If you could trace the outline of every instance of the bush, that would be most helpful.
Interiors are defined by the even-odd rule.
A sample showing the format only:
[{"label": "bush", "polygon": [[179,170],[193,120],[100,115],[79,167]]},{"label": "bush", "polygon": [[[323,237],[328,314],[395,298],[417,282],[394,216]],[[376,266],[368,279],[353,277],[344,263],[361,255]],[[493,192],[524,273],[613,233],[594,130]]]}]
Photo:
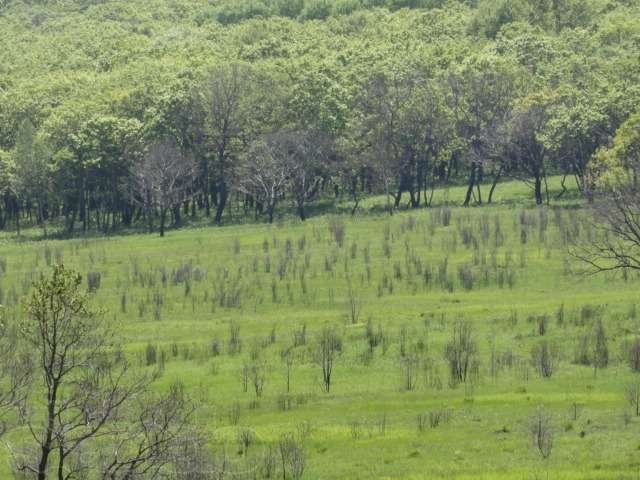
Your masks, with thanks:
[{"label": "bush", "polygon": [[341,217],[337,216],[333,216],[329,221],[329,230],[332,235],[335,242],[339,247],[343,247],[345,237],[346,229],[344,221]]},{"label": "bush", "polygon": [[99,272],[88,272],[87,277],[88,290],[92,292],[93,292],[97,291],[100,287],[101,283],[101,273]]},{"label": "bush", "polygon": [[145,360],[146,366],[150,366],[156,364],[157,362],[157,350],[158,350],[156,346],[150,343],[146,345],[145,352]]},{"label": "bush", "polygon": [[628,362],[631,369],[635,372],[640,372],[640,337],[636,337],[629,347],[628,354]]},{"label": "bush", "polygon": [[464,383],[471,379],[473,375],[477,373],[478,369],[478,359],[477,361],[478,347],[473,337],[471,325],[467,322],[463,321],[458,321],[454,326],[451,338],[445,348],[445,358],[449,364],[450,376],[450,383],[454,386],[460,383]]},{"label": "bush", "polygon": [[557,361],[557,353],[554,347],[548,341],[544,340],[534,347],[532,351],[532,361],[533,365],[541,376],[545,378],[550,378],[554,373]]}]

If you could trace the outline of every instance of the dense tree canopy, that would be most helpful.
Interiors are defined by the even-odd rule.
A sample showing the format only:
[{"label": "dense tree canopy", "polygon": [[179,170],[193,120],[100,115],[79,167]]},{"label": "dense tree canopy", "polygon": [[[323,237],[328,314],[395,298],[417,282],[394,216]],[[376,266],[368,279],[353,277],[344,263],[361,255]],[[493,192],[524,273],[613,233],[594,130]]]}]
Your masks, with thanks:
[{"label": "dense tree canopy", "polygon": [[[531,183],[537,204],[552,201],[544,188],[547,175],[557,174],[574,179],[585,196],[593,190],[588,170],[598,149],[609,145],[621,124],[637,109],[640,96],[640,3],[636,0],[467,0],[229,0],[213,3],[203,0],[144,0],[139,2],[74,0],[50,2],[12,0],[0,4],[0,30],[3,38],[0,71],[0,227],[20,229],[21,224],[62,226],[69,232],[94,229],[107,232],[134,225],[164,225],[163,215],[178,226],[182,214],[211,216],[211,222],[224,223],[231,208],[273,219],[275,204],[291,204],[302,219],[308,215],[304,206],[324,195],[345,193],[357,203],[362,194],[387,193],[390,209],[406,205],[415,208],[429,204],[429,192],[437,185],[462,182],[469,187],[460,204],[491,202],[496,183],[507,176]],[[142,165],[160,141],[175,143],[176,156],[194,163],[196,173],[177,180],[184,194],[167,208],[139,199]],[[278,184],[266,198],[253,184],[268,173]],[[280,179],[272,165],[283,166]]]}]

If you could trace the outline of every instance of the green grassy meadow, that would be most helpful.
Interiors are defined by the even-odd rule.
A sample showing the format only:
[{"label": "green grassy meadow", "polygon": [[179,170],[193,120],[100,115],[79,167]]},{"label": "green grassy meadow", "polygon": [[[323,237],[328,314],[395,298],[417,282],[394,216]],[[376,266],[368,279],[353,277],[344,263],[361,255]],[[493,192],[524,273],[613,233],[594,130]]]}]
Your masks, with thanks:
[{"label": "green grassy meadow", "polygon": [[[94,299],[118,325],[128,354],[143,368],[161,368],[162,374],[154,387],[162,389],[179,379],[199,406],[195,417],[220,463],[225,455],[235,478],[255,478],[265,450],[283,434],[291,431],[305,447],[306,465],[303,478],[512,479],[640,479],[640,421],[626,399],[625,388],[634,378],[627,361],[627,343],[640,333],[640,321],[637,317],[638,280],[634,274],[590,274],[568,253],[572,244],[595,235],[585,207],[570,194],[548,207],[536,208],[524,183],[510,182],[499,185],[493,205],[463,209],[452,203],[462,197],[458,189],[436,192],[433,208],[385,214],[375,207],[385,199],[366,199],[358,215],[320,214],[303,223],[286,217],[275,224],[233,225],[217,228],[200,223],[167,233],[166,238],[137,233],[113,237],[42,241],[34,234],[19,241],[7,233],[0,239],[1,298],[8,321],[21,314],[20,300],[40,273],[58,261],[83,273],[100,272],[100,284]],[[452,386],[444,351],[456,321],[469,321],[477,347],[476,372],[468,382]],[[320,330],[334,325],[342,341],[342,351],[335,361],[331,392],[323,392],[315,350]],[[599,318],[606,329],[610,362],[605,370],[575,363],[581,337],[592,334]],[[553,412],[554,444],[550,457],[544,461],[532,447],[528,422],[541,404]],[[550,378],[541,378],[532,360],[532,350],[544,340],[553,347],[555,366]],[[258,365],[265,381],[258,399],[250,380],[244,392],[243,366]],[[292,345],[297,334],[298,346],[293,347],[289,395],[286,391],[286,365],[280,353]],[[247,427],[255,434],[246,454],[239,453],[238,432]],[[419,426],[418,416],[442,413],[440,424]],[[8,474],[8,460],[0,463],[0,479]],[[348,211],[347,203],[332,206],[334,212]],[[412,373],[407,374],[407,358],[415,359]],[[552,195],[558,191],[558,178],[552,179]],[[238,331],[238,343],[229,341],[233,330]],[[373,332],[377,340],[372,348],[368,339]],[[405,388],[409,376],[414,388]]]}]

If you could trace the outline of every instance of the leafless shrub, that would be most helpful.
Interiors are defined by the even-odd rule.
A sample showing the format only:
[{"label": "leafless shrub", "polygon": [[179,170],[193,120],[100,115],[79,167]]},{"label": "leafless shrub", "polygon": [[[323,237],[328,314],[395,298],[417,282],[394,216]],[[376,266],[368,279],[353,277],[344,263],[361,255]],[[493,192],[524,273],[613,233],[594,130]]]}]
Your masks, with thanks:
[{"label": "leafless shrub", "polygon": [[640,372],[640,337],[636,337],[631,343],[628,349],[628,362],[630,367],[633,372]]},{"label": "leafless shrub", "polygon": [[358,324],[360,316],[362,307],[362,302],[361,297],[359,293],[353,285],[350,276],[347,280],[347,306],[349,319],[352,324]]},{"label": "leafless shrub", "polygon": [[173,479],[178,480],[213,480],[210,472],[214,471],[214,467],[213,457],[207,450],[206,439],[196,431],[184,432],[173,444],[171,452],[171,458]]},{"label": "leafless shrub", "polygon": [[296,440],[292,434],[286,434],[281,436],[278,442],[278,448],[280,459],[283,480],[291,479],[292,480],[297,480],[301,478],[304,472],[306,464],[306,458],[302,447]]},{"label": "leafless shrub", "polygon": [[242,348],[242,341],[240,337],[240,328],[235,322],[231,322],[229,327],[230,331],[230,337],[228,343],[228,351],[230,355],[234,355],[240,352]]},{"label": "leafless shrub", "polygon": [[574,354],[574,363],[581,365],[591,365],[591,351],[590,346],[591,340],[589,335],[582,335],[578,337],[576,346]]},{"label": "leafless shrub", "polygon": [[149,343],[148,343],[145,349],[145,362],[146,366],[148,366],[155,365],[157,361],[158,357],[158,349],[156,345]]},{"label": "leafless shrub", "polygon": [[549,341],[543,340],[534,347],[532,351],[532,363],[534,367],[538,371],[539,375],[545,378],[548,378],[552,376],[555,370],[558,355],[556,350]]},{"label": "leafless shrub", "polygon": [[277,449],[273,445],[269,445],[264,449],[259,461],[258,472],[260,476],[259,478],[268,479],[275,478],[277,473],[278,455]]},{"label": "leafless shrub", "polygon": [[559,327],[564,325],[565,317],[565,308],[564,303],[562,303],[556,312],[556,321]]},{"label": "leafless shrub", "polygon": [[227,411],[229,423],[232,425],[238,425],[239,421],[240,421],[241,411],[240,403],[238,401],[234,401],[228,408],[228,411]]},{"label": "leafless shrub", "polygon": [[640,381],[634,380],[627,385],[625,390],[626,392],[626,397],[636,416],[636,417],[640,417]]},{"label": "leafless shrub", "polygon": [[249,374],[254,390],[257,399],[261,398],[264,388],[266,377],[266,366],[262,363],[256,362],[251,365],[249,369]]},{"label": "leafless shrub", "polygon": [[171,280],[173,285],[177,285],[181,283],[185,282],[191,279],[193,270],[191,261],[185,262],[180,265],[175,269],[173,271],[171,275]]},{"label": "leafless shrub", "polygon": [[550,318],[546,315],[537,315],[536,320],[538,335],[543,336],[545,335],[548,329],[549,319]]},{"label": "leafless shrub", "polygon": [[294,347],[296,347],[306,345],[307,337],[307,333],[306,324],[303,324],[301,328],[294,330],[293,335],[293,343]]},{"label": "leafless shrub", "polygon": [[446,206],[440,208],[439,213],[439,218],[442,225],[446,227],[450,225],[452,216],[452,212],[450,208]]},{"label": "leafless shrub", "polygon": [[329,393],[331,388],[335,361],[342,349],[342,342],[334,328],[330,327],[324,327],[319,337],[316,349],[316,362],[320,365],[322,372],[322,385],[325,392]]},{"label": "leafless shrub", "polygon": [[87,278],[88,290],[92,292],[93,292],[97,291],[100,287],[101,283],[101,274],[102,273],[93,271],[87,273]]},{"label": "leafless shrub", "polygon": [[400,358],[400,362],[402,370],[403,385],[403,389],[407,391],[413,391],[416,387],[420,364],[420,359],[418,355],[414,353],[412,354],[406,355]]},{"label": "leafless shrub", "polygon": [[341,247],[343,246],[346,232],[346,227],[344,221],[340,216],[334,216],[329,219],[328,227],[333,239],[338,246]]},{"label": "leafless shrub", "polygon": [[606,334],[602,320],[598,320],[594,333],[593,348],[593,358],[592,363],[595,370],[606,368],[609,363],[609,353]]},{"label": "leafless shrub", "polygon": [[530,420],[529,430],[532,440],[533,447],[542,458],[546,460],[550,457],[553,448],[554,440],[553,417],[544,407],[539,407],[536,412]]},{"label": "leafless shrub", "polygon": [[240,447],[240,454],[245,455],[247,454],[249,447],[253,444],[255,436],[253,430],[247,427],[243,427],[238,431],[237,440]]},{"label": "leafless shrub", "polygon": [[454,326],[451,338],[446,344],[444,355],[449,365],[450,375],[450,383],[455,386],[460,383],[464,383],[471,379],[473,375],[477,375],[478,367],[478,347],[473,337],[470,323],[463,321],[457,321]]},{"label": "leafless shrub", "polygon": [[354,420],[350,422],[350,430],[351,436],[353,440],[357,440],[360,438],[361,434],[361,428],[362,426],[360,421],[358,420]]},{"label": "leafless shrub", "polygon": [[464,289],[469,291],[473,289],[474,281],[474,277],[472,269],[470,265],[465,264],[459,265],[458,270],[458,276],[461,284]]}]

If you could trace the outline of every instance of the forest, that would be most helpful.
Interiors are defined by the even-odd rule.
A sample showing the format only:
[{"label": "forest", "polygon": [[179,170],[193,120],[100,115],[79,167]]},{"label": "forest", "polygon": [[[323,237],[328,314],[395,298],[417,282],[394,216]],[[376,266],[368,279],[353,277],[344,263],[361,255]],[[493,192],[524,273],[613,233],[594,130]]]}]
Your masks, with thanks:
[{"label": "forest", "polygon": [[3,46],[0,56],[0,228],[14,230],[36,225],[45,233],[112,232],[135,229],[161,232],[201,217],[215,224],[261,219],[272,221],[277,212],[307,218],[309,205],[348,197],[354,213],[365,196],[385,194],[388,210],[429,206],[435,188],[466,184],[466,191],[454,201],[466,206],[491,202],[501,180],[516,179],[527,183],[537,204],[552,203],[547,178],[561,174],[564,186],[575,183],[582,196],[594,196],[601,159],[639,103],[640,5],[635,0],[493,0],[481,1],[392,0],[154,1],[111,1],[5,2],[0,13]]}]

